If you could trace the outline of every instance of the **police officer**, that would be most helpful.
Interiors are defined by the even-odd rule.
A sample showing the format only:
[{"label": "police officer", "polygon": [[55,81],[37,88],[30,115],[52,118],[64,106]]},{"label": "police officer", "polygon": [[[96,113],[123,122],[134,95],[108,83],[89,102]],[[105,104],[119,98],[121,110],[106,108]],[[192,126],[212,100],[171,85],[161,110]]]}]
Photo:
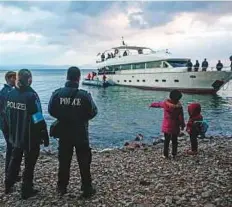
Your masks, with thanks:
[{"label": "police officer", "polygon": [[[8,71],[5,75],[6,84],[3,85],[5,86],[1,89],[0,94],[0,129],[2,130],[4,138],[5,138],[6,144],[6,150],[5,167],[5,176],[6,174],[10,159],[12,150],[12,146],[9,141],[9,137],[6,131],[3,127],[3,109],[6,98],[9,92],[14,89],[16,77],[16,73],[12,71]],[[19,180],[19,177],[18,178]]]},{"label": "police officer", "polygon": [[25,159],[25,167],[23,175],[23,180],[21,190],[21,195],[22,199],[26,199],[38,193],[38,191],[33,188],[33,177],[35,165],[40,151],[40,145],[43,141],[45,147],[49,145],[49,139],[45,122],[42,113],[41,106],[39,98],[37,94],[30,86],[32,82],[32,75],[30,71],[26,69],[23,69],[18,72],[17,77],[16,84],[16,88],[11,91],[8,95],[5,106],[4,115],[6,119],[5,126],[9,135],[9,141],[13,147],[10,163],[7,172],[5,183],[5,193],[7,194],[12,192],[12,188],[15,183],[15,181],[21,162],[23,154]]},{"label": "police officer", "polygon": [[77,159],[79,166],[82,184],[81,189],[83,192],[81,197],[87,198],[91,196],[96,192],[92,185],[90,170],[90,166],[92,158],[91,149],[89,144],[88,121],[96,116],[97,112],[97,108],[95,104],[92,99],[90,94],[83,90],[79,89],[79,83],[81,74],[79,68],[75,67],[70,67],[67,72],[67,81],[64,87],[57,90],[53,93],[49,103],[48,110],[51,116],[56,117],[60,125],[58,125],[60,129],[58,154],[59,164],[58,178],[57,189],[58,193],[62,196],[67,192],[67,187],[69,182],[70,170],[70,166],[72,158],[73,152],[73,148],[75,148],[76,152]]}]

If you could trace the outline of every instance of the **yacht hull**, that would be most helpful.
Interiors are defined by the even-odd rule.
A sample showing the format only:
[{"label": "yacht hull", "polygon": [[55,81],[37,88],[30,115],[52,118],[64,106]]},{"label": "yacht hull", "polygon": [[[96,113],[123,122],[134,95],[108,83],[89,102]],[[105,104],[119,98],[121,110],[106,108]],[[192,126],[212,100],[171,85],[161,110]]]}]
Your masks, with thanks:
[{"label": "yacht hull", "polygon": [[110,84],[115,85],[133,87],[150,90],[169,91],[175,89],[177,89],[183,92],[189,93],[206,94],[211,94],[215,93],[229,81],[232,77],[232,71],[209,71],[205,72],[201,71],[197,72],[148,72],[144,71],[141,73],[138,71],[120,71],[115,74],[107,74],[107,79]]}]

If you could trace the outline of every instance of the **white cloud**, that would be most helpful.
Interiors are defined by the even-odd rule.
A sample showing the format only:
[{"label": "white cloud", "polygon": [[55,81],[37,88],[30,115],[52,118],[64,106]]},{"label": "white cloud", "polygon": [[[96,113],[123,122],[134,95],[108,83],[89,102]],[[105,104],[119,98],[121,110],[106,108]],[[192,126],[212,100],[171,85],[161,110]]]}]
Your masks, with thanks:
[{"label": "white cloud", "polygon": [[[136,19],[139,24],[147,26],[148,24],[141,14],[144,11],[141,3],[135,2],[122,10],[119,5],[114,4],[105,11],[96,16],[91,16],[80,14],[76,12],[64,16],[66,7],[58,14],[32,7],[28,10],[25,10],[11,6],[0,6],[0,24],[9,29],[5,31],[0,31],[0,41],[1,45],[0,52],[0,61],[6,63],[12,63],[12,61],[17,63],[54,64],[71,64],[75,65],[90,64],[94,64],[97,52],[102,52],[121,43],[121,37],[124,36],[126,42],[131,45],[142,45],[157,49],[163,49],[170,48],[171,52],[176,56],[190,57],[194,60],[197,59],[201,60],[206,57],[214,64],[219,58],[226,62],[231,54],[230,45],[232,37],[232,14],[228,13],[215,14],[211,13],[187,12],[177,13],[173,20],[163,25],[150,28],[146,27],[144,29],[134,28],[130,26],[130,18],[132,14],[135,21]],[[21,27],[22,31],[18,31]]]}]

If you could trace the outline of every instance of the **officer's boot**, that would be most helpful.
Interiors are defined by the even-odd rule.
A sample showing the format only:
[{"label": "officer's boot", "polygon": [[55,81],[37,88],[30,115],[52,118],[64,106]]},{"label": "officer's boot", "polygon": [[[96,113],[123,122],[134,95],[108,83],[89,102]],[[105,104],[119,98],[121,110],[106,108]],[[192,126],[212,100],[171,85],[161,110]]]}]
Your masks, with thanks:
[{"label": "officer's boot", "polygon": [[21,198],[24,199],[24,200],[34,196],[37,194],[38,194],[39,191],[33,188],[33,184],[30,185],[22,184],[21,191]]},{"label": "officer's boot", "polygon": [[13,183],[8,181],[9,180],[5,180],[5,194],[9,194],[13,192]]},{"label": "officer's boot", "polygon": [[61,186],[57,184],[57,189],[56,189],[58,194],[60,195],[58,196],[62,196],[66,194],[67,192],[67,187],[61,187]]},{"label": "officer's boot", "polygon": [[89,198],[93,196],[96,192],[96,190],[91,186],[93,185],[87,186],[82,185],[81,188],[81,190],[84,192],[81,194],[81,198]]}]

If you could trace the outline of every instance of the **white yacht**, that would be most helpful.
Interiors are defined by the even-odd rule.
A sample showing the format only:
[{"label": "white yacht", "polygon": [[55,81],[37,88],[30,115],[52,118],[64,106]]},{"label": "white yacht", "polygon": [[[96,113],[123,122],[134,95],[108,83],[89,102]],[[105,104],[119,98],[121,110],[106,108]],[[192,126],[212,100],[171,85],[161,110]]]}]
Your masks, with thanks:
[{"label": "white yacht", "polygon": [[201,67],[196,73],[193,68],[189,73],[187,66],[187,63],[190,58],[176,58],[170,57],[169,53],[166,49],[161,57],[160,55],[160,51],[155,51],[150,48],[134,46],[126,46],[123,40],[123,46],[115,47],[100,54],[98,54],[98,59],[96,62],[98,70],[97,80],[102,80],[103,73],[105,74],[108,82],[112,85],[116,85],[141,88],[143,89],[162,90],[167,90],[178,89],[184,92],[195,93],[215,93],[229,81],[232,77],[232,71],[228,68],[224,68],[220,71],[217,71],[216,68],[207,68],[207,71],[202,71]]}]

